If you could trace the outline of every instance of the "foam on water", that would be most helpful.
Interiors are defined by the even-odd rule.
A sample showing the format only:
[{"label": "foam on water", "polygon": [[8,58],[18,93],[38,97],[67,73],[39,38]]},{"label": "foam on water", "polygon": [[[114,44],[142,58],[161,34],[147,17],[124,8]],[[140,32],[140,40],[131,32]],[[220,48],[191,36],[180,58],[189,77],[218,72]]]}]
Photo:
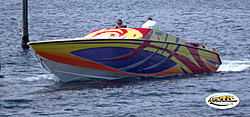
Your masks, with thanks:
[{"label": "foam on water", "polygon": [[217,71],[242,71],[250,69],[250,61],[234,61],[226,60],[222,60],[222,64]]},{"label": "foam on water", "polygon": [[45,75],[40,75],[32,77],[22,78],[22,80],[29,81],[36,81],[46,79],[54,81],[57,81],[57,78],[51,74],[43,74]]},{"label": "foam on water", "polygon": [[16,81],[29,82],[33,82],[37,81],[48,80],[52,81],[59,82],[60,80],[52,74],[41,74],[43,75],[38,75],[30,77],[22,78],[24,77],[20,78],[15,78],[11,76],[6,76],[1,80],[9,82],[10,81]]}]

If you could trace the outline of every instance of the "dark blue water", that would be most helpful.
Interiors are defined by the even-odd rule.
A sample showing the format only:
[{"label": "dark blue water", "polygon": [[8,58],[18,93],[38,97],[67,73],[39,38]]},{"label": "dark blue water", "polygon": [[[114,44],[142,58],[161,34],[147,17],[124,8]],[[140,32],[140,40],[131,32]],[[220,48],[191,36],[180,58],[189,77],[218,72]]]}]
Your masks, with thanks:
[{"label": "dark blue water", "polygon": [[[176,116],[234,116],[250,116],[250,54],[250,0],[168,0],[164,1],[160,0],[102,0],[29,0],[29,33],[30,41],[37,41],[81,37],[96,29],[111,28],[115,26],[116,20],[121,18],[128,27],[138,27],[144,23],[146,18],[150,16],[159,23],[161,30],[189,41],[203,43],[216,48],[223,62],[217,73],[209,74],[203,74],[184,76],[174,76],[162,78],[147,78],[127,79],[108,81],[78,82],[64,83],[57,81],[53,75],[43,69],[31,50],[25,52],[21,49],[22,5],[21,0],[2,0],[0,10],[1,72],[5,77],[0,79],[0,116],[17,116],[21,117],[28,116],[101,116],[114,117],[121,116],[129,117]],[[231,93],[239,97],[241,101],[237,107],[225,110],[220,110],[209,107],[205,102],[206,97],[214,93],[223,92]]]}]

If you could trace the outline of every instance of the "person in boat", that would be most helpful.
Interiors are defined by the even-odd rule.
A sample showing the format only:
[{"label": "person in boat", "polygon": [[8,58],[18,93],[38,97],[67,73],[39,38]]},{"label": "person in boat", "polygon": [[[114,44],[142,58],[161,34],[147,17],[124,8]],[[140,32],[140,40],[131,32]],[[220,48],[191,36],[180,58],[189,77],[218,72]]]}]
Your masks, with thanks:
[{"label": "person in boat", "polygon": [[116,23],[117,23],[117,26],[113,27],[116,28],[127,28],[127,26],[122,24],[122,20],[120,19],[118,19]]},{"label": "person in boat", "polygon": [[142,28],[148,28],[155,29],[159,29],[159,26],[157,22],[152,20],[151,16],[150,18],[149,16],[147,19],[147,23],[146,21],[142,26]]}]

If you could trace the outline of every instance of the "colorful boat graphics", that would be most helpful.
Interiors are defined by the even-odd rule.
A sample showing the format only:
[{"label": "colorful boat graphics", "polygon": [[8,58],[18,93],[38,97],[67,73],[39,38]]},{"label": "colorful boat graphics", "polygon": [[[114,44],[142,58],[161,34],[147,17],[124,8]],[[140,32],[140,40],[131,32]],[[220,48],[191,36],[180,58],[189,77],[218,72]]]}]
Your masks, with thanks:
[{"label": "colorful boat graphics", "polygon": [[215,49],[207,45],[196,43],[191,43],[179,38],[156,29],[140,28],[124,28],[120,29],[105,29],[93,31],[84,37],[82,38],[58,40],[35,42],[29,43],[35,52],[38,58],[45,68],[52,72],[55,75],[65,82],[82,78],[93,78],[116,79],[129,77],[146,76],[164,76],[178,74],[186,74],[201,73],[214,72],[217,70],[221,63],[219,56]]}]

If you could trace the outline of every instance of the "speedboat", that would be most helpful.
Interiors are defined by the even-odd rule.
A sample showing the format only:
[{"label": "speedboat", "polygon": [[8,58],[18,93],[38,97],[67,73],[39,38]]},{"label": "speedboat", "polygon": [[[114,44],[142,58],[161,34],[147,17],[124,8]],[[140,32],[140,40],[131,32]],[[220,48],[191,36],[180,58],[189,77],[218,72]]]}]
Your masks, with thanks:
[{"label": "speedboat", "polygon": [[34,42],[30,42],[28,43],[34,51],[36,56],[44,68],[56,76],[64,82],[83,79],[109,79],[107,80],[146,76],[155,77],[162,77],[179,74],[190,74],[203,73],[216,72],[221,64],[221,61],[216,49],[204,44],[189,42],[157,29],[143,28],[123,28],[117,29],[111,28],[113,29],[104,29],[92,31],[84,37],[80,38],[54,40]]}]

